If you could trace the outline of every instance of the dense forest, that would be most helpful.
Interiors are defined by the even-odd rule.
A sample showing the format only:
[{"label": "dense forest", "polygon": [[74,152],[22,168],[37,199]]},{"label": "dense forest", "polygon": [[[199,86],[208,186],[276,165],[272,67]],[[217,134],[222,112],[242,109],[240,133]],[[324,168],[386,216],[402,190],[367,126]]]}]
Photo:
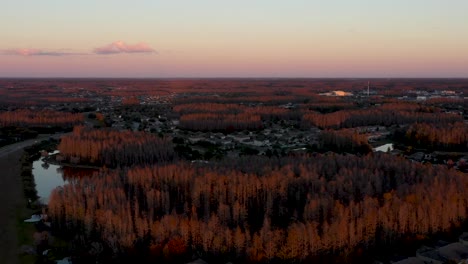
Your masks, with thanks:
[{"label": "dense forest", "polygon": [[425,123],[419,123],[411,125],[406,132],[406,139],[411,142],[412,142],[417,146],[425,146],[434,149],[438,149],[456,151],[464,151],[468,149],[468,127],[466,123],[458,122],[451,124],[438,124],[432,125]]},{"label": "dense forest", "polygon": [[80,163],[98,165],[104,165],[109,167],[124,166],[140,164],[150,164],[171,161],[174,157],[174,151],[171,138],[161,138],[156,135],[147,133],[139,132],[107,130],[103,129],[102,130],[94,129],[82,126],[76,126],[71,134],[62,137],[61,141],[58,147],[61,155],[57,158],[61,161],[67,161],[76,164]]},{"label": "dense forest", "polygon": [[335,98],[332,100],[314,97],[314,101],[303,105],[298,109],[292,106],[291,101],[287,104],[280,107],[276,106],[260,105],[251,106],[242,104],[221,103],[219,98],[216,102],[185,103],[177,104],[173,110],[180,115],[180,128],[193,130],[210,131],[256,130],[262,128],[264,122],[268,121],[289,120],[304,128],[318,127],[322,129],[336,129],[378,125],[384,126],[399,125],[404,125],[416,123],[445,124],[463,121],[463,116],[458,113],[448,113],[436,106],[416,104],[417,103],[386,102],[381,105],[370,105],[365,108],[360,107],[354,103]]},{"label": "dense forest", "polygon": [[80,123],[84,120],[82,114],[68,113],[49,110],[45,110],[35,111],[27,109],[19,109],[14,111],[10,111],[0,112],[0,126],[5,127],[9,126],[28,127],[59,127],[63,129],[71,128],[75,125]]},{"label": "dense forest", "polygon": [[[344,110],[326,114],[315,112],[306,113],[303,118],[305,126],[311,125],[323,128],[345,128],[375,125],[381,125],[385,126],[396,125],[411,124],[416,122],[435,123],[451,123],[463,121],[463,117],[460,115],[450,113],[430,112],[434,109],[403,110],[399,110],[394,104],[391,104],[364,110]],[[416,104],[414,106],[419,108]]]},{"label": "dense forest", "polygon": [[40,134],[52,134],[58,132],[71,131],[75,125],[82,124],[84,120],[84,118],[82,114],[44,109],[23,109],[12,109],[9,111],[0,111],[0,146],[11,144],[20,141],[28,139],[35,138]]},{"label": "dense forest", "polygon": [[[150,79],[42,80],[0,80],[0,144],[8,144],[36,136],[40,131],[65,132],[57,148],[61,153],[47,157],[44,161],[64,165],[60,170],[67,183],[52,192],[47,208],[51,226],[40,230],[47,239],[38,239],[41,249],[54,248],[72,255],[73,263],[184,263],[200,258],[211,263],[368,263],[377,260],[391,264],[394,249],[402,245],[411,245],[405,256],[412,255],[422,240],[466,228],[468,216],[468,172],[467,80],[438,80],[374,79],[367,91],[367,80],[313,79],[238,79],[192,80]],[[35,196],[34,181],[25,179],[25,192],[32,201]],[[67,243],[58,247],[52,243],[52,235]],[[21,176],[31,177],[29,165]],[[387,153],[375,151],[382,145]]]},{"label": "dense forest", "polygon": [[237,104],[205,103],[191,103],[189,104],[179,104],[174,107],[174,112],[181,114],[179,127],[183,129],[206,131],[224,131],[231,132],[237,130],[257,130],[263,127],[263,122],[267,121],[282,120],[299,120],[301,116],[300,112],[274,106],[249,106]]},{"label": "dense forest", "polygon": [[249,157],[202,165],[183,163],[137,167],[121,170],[103,170],[91,176],[77,180],[54,191],[48,208],[58,230],[66,231],[76,247],[87,247],[91,242],[100,243],[106,251],[119,255],[134,254],[133,247],[138,244],[139,253],[150,259],[184,257],[189,259],[194,252],[199,252],[203,255],[264,262],[271,260],[294,261],[307,259],[317,254],[352,251],[356,245],[385,245],[395,241],[407,234],[428,234],[446,230],[466,219],[468,200],[468,177],[458,172],[441,166],[435,167],[413,163],[404,159],[383,154],[373,154],[363,157],[319,154],[315,156],[286,157],[275,159]]},{"label": "dense forest", "polygon": [[319,138],[319,146],[313,150],[327,151],[331,151],[339,153],[345,152],[352,153],[359,153],[364,154],[368,153],[372,151],[372,147],[368,142],[367,135],[359,134],[355,131],[349,130],[341,130],[337,131],[331,130],[325,130],[320,133]]}]

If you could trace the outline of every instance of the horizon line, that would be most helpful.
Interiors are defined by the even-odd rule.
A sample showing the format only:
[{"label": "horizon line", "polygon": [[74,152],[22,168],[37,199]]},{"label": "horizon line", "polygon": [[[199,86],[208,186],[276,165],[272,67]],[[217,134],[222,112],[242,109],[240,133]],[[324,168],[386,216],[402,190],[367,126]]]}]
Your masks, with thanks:
[{"label": "horizon line", "polygon": [[0,79],[167,79],[184,79],[188,80],[205,79],[364,79],[368,80],[395,79],[468,79],[468,76],[464,77],[429,77],[413,76],[381,77],[286,77],[288,76],[278,77],[267,76],[249,77],[238,76],[232,77],[210,77],[204,76],[200,77],[188,76],[164,77],[120,77],[98,76],[92,77],[88,76],[80,77],[63,77],[52,76],[42,77],[24,76],[18,77],[0,76]]}]

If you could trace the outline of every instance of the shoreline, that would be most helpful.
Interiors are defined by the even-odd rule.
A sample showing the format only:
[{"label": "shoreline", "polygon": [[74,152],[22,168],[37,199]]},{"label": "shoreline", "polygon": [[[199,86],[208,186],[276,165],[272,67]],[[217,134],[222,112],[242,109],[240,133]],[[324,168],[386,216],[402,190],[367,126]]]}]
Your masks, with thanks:
[{"label": "shoreline", "polygon": [[77,168],[90,169],[94,169],[98,170],[102,168],[102,167],[92,165],[80,164],[75,164],[64,162],[60,162],[55,159],[55,154],[47,157],[42,158],[42,161],[50,164],[64,167]]}]

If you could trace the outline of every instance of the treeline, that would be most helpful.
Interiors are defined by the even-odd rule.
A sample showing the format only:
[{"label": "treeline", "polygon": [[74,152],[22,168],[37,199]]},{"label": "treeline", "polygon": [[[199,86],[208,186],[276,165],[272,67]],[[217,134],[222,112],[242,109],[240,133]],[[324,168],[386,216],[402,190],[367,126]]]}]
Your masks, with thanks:
[{"label": "treeline", "polygon": [[50,106],[50,104],[72,104],[74,105],[86,103],[91,101],[85,90],[79,87],[63,87],[56,85],[62,81],[54,80],[18,80],[14,81],[0,80],[0,105],[3,104],[12,105],[20,107],[29,106]]},{"label": "treeline", "polygon": [[468,149],[468,125],[462,122],[458,122],[451,124],[437,124],[417,123],[412,125],[407,129],[405,138],[407,142],[419,147],[425,147],[435,149],[439,149],[452,151],[456,150],[465,151]]},{"label": "treeline", "polygon": [[269,159],[257,157],[249,157],[199,165],[183,163],[138,167],[125,170],[102,170],[91,177],[78,179],[53,192],[49,204],[49,212],[57,231],[72,238],[75,248],[88,248],[91,242],[98,243],[104,248],[101,256],[107,254],[115,257],[132,256],[144,261],[188,259],[195,253],[207,258],[261,262],[277,261],[282,262],[305,262],[315,255],[347,253],[356,248],[388,245],[409,234],[429,234],[450,229],[466,219],[468,202],[468,178],[459,172],[440,166],[436,167],[413,163],[402,158],[381,154],[375,154],[362,157],[335,155],[300,156]]},{"label": "treeline", "polygon": [[208,103],[189,103],[185,104],[179,104],[173,107],[173,110],[181,115],[199,113],[212,113],[237,114],[243,112],[242,106],[238,104]]},{"label": "treeline", "polygon": [[357,153],[366,154],[372,151],[372,147],[369,145],[367,137],[365,134],[360,134],[356,131],[345,129],[336,131],[332,130],[325,130],[320,132],[319,139],[319,146],[317,146],[319,151],[331,151],[341,153],[345,152],[350,153]]},{"label": "treeline", "polygon": [[93,129],[82,126],[76,126],[71,134],[66,135],[62,138],[57,150],[61,150],[58,159],[67,161],[73,163],[79,163],[99,165],[104,165],[110,167],[135,165],[136,164],[149,164],[172,161],[174,157],[174,151],[171,139],[167,137],[161,138],[156,135],[144,132],[118,131],[107,129]]},{"label": "treeline", "polygon": [[427,100],[426,99],[426,104],[433,105],[451,106],[458,105],[466,105],[467,100],[462,98],[455,98],[440,97],[436,98],[431,98]]},{"label": "treeline", "polygon": [[39,110],[19,109],[17,110],[0,112],[0,126],[34,127],[36,128],[51,127],[72,128],[74,125],[82,123],[84,118],[82,114],[77,114],[73,113],[63,112],[48,110]]},{"label": "treeline", "polygon": [[353,103],[337,100],[331,101],[324,97],[313,102],[301,105],[295,109],[294,105],[259,105],[253,106],[238,104],[215,102],[178,104],[172,109],[180,115],[180,128],[194,130],[239,130],[248,129],[253,130],[261,128],[264,122],[269,121],[289,120],[297,124],[301,124],[304,129],[314,126],[324,129],[331,129],[350,128],[362,126],[380,125],[385,126],[410,124],[418,122],[444,124],[464,121],[462,115],[442,112],[440,108],[414,103],[389,102],[382,105],[358,110]]},{"label": "treeline", "polygon": [[[216,96],[210,95],[201,95],[197,94],[193,96],[187,97],[181,97],[176,99],[175,103],[178,104],[209,103],[232,104],[251,104],[274,105],[284,104],[291,103],[299,103],[304,101],[304,97],[299,94],[289,91],[285,93],[281,92],[277,92],[274,90],[264,90],[262,86],[262,88],[257,89],[253,92],[239,93],[233,94],[228,92],[228,90],[222,91],[225,93],[221,96],[217,95]],[[308,96],[314,96],[314,94],[309,91]],[[295,89],[295,92],[301,90]]]},{"label": "treeline", "polygon": [[[251,106],[242,104],[218,103],[193,103],[181,104],[174,106],[173,110],[177,113],[181,115],[181,128],[189,129],[210,130],[222,130],[228,127],[232,127],[237,130],[246,129],[258,129],[261,125],[261,121],[284,120],[300,120],[301,116],[300,112],[278,106],[267,106],[263,105]],[[226,123],[221,121],[226,119]]]},{"label": "treeline", "polygon": [[52,138],[42,141],[31,146],[25,147],[23,154],[20,159],[21,167],[21,175],[22,183],[24,194],[28,201],[28,207],[35,203],[38,198],[35,181],[35,179],[32,172],[33,168],[33,162],[40,158],[40,151],[46,150],[44,151],[50,152],[54,150],[57,146],[58,140]]},{"label": "treeline", "polygon": [[140,100],[136,97],[124,97],[121,102],[123,106],[124,105],[125,106],[138,105],[140,104]]},{"label": "treeline", "polygon": [[322,128],[348,128],[361,126],[380,125],[386,126],[408,124],[419,122],[444,124],[464,121],[463,120],[463,116],[456,114],[426,111],[422,107],[421,111],[408,111],[395,109],[384,105],[383,107],[375,108],[371,108],[363,110],[344,110],[326,114],[323,114],[316,112],[305,113],[303,117],[303,126],[308,127],[312,125]]},{"label": "treeline", "polygon": [[261,105],[252,106],[241,104],[224,104],[219,102],[215,103],[193,103],[181,104],[174,106],[173,110],[181,116],[179,127],[183,129],[198,130],[218,130],[227,131],[248,129],[249,130],[255,130],[263,127],[263,122],[268,121],[291,120],[300,121],[302,113],[299,110],[289,109],[283,106]]},{"label": "treeline", "polygon": [[179,127],[183,129],[195,130],[208,131],[213,130],[217,131],[221,130],[226,131],[242,130],[246,129],[250,130],[254,130],[258,129],[262,127],[262,123],[260,115],[252,115],[247,113],[235,114],[226,114],[204,113],[198,113],[196,114],[189,114],[181,116],[180,120]]},{"label": "treeline", "polygon": [[179,104],[174,106],[173,110],[181,115],[197,113],[214,113],[233,114],[237,114],[242,113],[247,111],[264,112],[277,108],[280,110],[285,110],[278,107],[264,106],[251,106],[243,104],[239,104],[216,102],[202,103],[193,103]]},{"label": "treeline", "polygon": [[306,109],[322,113],[329,113],[336,112],[342,110],[346,110],[358,108],[356,104],[352,102],[348,102],[340,100],[334,97],[329,97],[326,99],[332,98],[336,100],[323,100],[326,98],[324,97],[321,98],[317,98],[319,99],[315,102],[305,104],[303,108]]},{"label": "treeline", "polygon": [[[292,103],[304,103],[311,99],[314,100],[318,93],[326,92],[334,90],[341,90],[366,95],[367,81],[363,80],[317,79],[286,79],[282,80],[268,79],[259,80],[247,79],[222,79],[203,80],[199,79],[171,80],[140,80],[124,79],[116,80],[108,79],[94,80],[72,79],[63,80],[45,79],[40,80],[36,79],[1,79],[0,84],[0,104],[17,105],[44,105],[65,103],[76,105],[94,101],[97,98],[115,98],[119,100],[134,97],[146,96],[150,100],[165,96],[176,94],[183,95],[183,98],[177,98],[177,102],[209,102],[232,103],[259,103],[273,105]],[[417,91],[435,91],[450,90],[460,93],[467,94],[468,86],[465,79],[443,80],[437,79],[413,80],[395,79],[389,80],[373,79],[371,83],[371,91],[383,95],[393,97],[407,95],[412,91],[414,97]],[[329,112],[326,108],[324,112]]]},{"label": "treeline", "polygon": [[7,127],[0,127],[0,147],[6,145],[14,143],[18,141],[29,139],[37,137],[38,133],[38,132],[29,128],[19,127],[9,126],[5,126]]}]

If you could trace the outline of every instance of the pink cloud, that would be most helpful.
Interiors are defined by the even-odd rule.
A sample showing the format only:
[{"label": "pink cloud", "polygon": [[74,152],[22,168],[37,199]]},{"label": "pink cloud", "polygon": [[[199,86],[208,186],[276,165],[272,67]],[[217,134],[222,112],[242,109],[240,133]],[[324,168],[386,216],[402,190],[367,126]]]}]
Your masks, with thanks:
[{"label": "pink cloud", "polygon": [[10,49],[6,50],[3,50],[3,54],[9,55],[26,56],[59,56],[78,55],[85,55],[82,53],[73,53],[69,52],[53,51],[46,51],[38,49]]},{"label": "pink cloud", "polygon": [[156,51],[145,43],[139,43],[132,45],[127,44],[121,41],[117,41],[108,45],[94,49],[94,53],[99,54],[108,54],[129,53],[155,53]]},{"label": "pink cloud", "polygon": [[13,55],[30,56],[32,56],[37,55],[42,53],[42,51],[37,49],[12,49],[10,50],[6,50],[5,49],[4,54]]}]

